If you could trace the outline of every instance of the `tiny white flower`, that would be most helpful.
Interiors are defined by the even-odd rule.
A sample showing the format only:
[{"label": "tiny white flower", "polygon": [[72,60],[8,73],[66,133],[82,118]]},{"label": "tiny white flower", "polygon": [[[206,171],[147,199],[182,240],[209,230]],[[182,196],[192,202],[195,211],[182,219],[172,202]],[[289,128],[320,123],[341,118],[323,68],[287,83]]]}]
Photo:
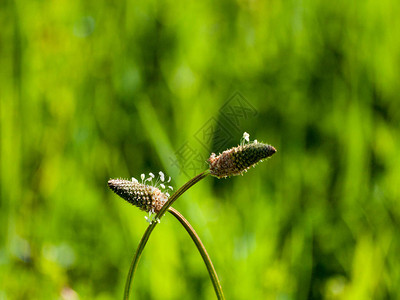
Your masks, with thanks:
[{"label": "tiny white flower", "polygon": [[145,216],[146,221],[150,224],[152,223],[151,217],[151,213],[149,213],[149,217],[147,216]]},{"label": "tiny white flower", "polygon": [[158,221],[156,222],[160,223],[160,220],[157,218],[156,220],[155,217],[156,215],[153,208],[152,211],[151,209],[148,213],[148,216],[145,216],[146,221],[150,224],[151,224],[155,221]]}]

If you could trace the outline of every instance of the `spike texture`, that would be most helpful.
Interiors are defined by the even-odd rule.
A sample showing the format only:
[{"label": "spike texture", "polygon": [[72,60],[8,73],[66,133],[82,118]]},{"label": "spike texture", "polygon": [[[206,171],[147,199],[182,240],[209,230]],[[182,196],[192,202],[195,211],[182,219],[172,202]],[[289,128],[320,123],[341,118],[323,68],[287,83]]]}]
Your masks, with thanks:
[{"label": "spike texture", "polygon": [[259,162],[275,153],[276,149],[272,146],[264,143],[253,142],[248,144],[238,146],[225,151],[217,156],[213,153],[208,160],[209,164],[209,168],[212,175],[220,178],[224,178],[230,176],[240,175],[247,171],[251,166],[255,166]]},{"label": "spike texture", "polygon": [[128,202],[138,207],[142,210],[148,212],[155,212],[157,213],[168,199],[167,195],[166,195],[157,188],[153,186],[144,184],[137,182],[128,180],[118,179],[111,179],[108,181],[108,185],[112,191],[113,191]]}]

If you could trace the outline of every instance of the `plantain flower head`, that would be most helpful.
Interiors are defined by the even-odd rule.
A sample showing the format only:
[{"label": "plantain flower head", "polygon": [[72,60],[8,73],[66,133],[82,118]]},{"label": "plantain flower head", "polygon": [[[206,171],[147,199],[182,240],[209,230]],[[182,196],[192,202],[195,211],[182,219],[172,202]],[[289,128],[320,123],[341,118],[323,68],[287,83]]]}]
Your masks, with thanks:
[{"label": "plantain flower head", "polygon": [[153,183],[155,177],[153,173],[149,173],[149,177],[146,179],[145,173],[141,175],[141,182],[134,178],[130,180],[120,179],[109,179],[108,184],[109,188],[128,202],[149,213],[149,217],[145,217],[150,224],[154,220],[150,217],[159,211],[168,199],[170,195],[166,190],[173,190],[172,186],[165,186],[170,182],[171,178],[170,176],[167,182],[163,173],[159,171],[159,178]]},{"label": "plantain flower head", "polygon": [[258,142],[257,139],[250,143],[249,134],[245,132],[239,146],[226,150],[217,156],[213,152],[208,160],[210,172],[214,177],[223,178],[230,176],[242,175],[252,166],[254,167],[257,163],[273,155],[277,151],[274,147],[270,145]]}]

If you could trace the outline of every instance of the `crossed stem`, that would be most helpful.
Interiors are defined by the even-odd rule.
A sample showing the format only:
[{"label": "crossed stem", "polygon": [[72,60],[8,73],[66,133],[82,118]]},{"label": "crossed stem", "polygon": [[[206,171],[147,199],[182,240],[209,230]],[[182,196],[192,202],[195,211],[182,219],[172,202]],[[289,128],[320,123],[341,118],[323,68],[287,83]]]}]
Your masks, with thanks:
[{"label": "crossed stem", "polygon": [[[193,228],[185,218],[177,211],[173,208],[171,206],[182,194],[195,184],[210,174],[210,170],[206,170],[193,178],[186,183],[172,195],[157,214],[155,218],[156,220],[160,220],[164,215],[167,210],[178,219],[185,228],[196,245],[205,263],[215,290],[218,299],[225,299],[222,290],[219,280],[210,258],[205,248],[197,234]],[[147,228],[139,244],[132,261],[127,277],[124,294],[124,299],[128,300],[132,282],[139,260],[146,244],[152,232],[158,223],[157,221],[153,221]]]}]

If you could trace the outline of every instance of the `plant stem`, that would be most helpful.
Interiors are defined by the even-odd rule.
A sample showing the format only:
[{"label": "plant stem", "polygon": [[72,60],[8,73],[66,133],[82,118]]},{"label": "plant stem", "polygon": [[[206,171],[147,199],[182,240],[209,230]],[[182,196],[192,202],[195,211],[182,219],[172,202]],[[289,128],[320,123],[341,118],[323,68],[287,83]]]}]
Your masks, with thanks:
[{"label": "plant stem", "polygon": [[[154,221],[149,225],[144,233],[136,251],[131,264],[130,269],[127,276],[124,293],[124,299],[127,300],[129,299],[130,290],[132,281],[140,258],[144,248],[151,234],[158,222]],[[175,192],[168,200],[157,214],[155,218],[160,220],[171,205],[186,191],[195,184],[210,174],[210,170],[206,170],[193,178],[186,183]]]},{"label": "plant stem", "polygon": [[177,210],[172,207],[171,206],[168,210],[184,227],[191,237],[201,255],[206,266],[216,294],[218,299],[223,300],[225,299],[220,282],[218,278],[217,274],[210,258],[206,250],[199,237],[194,229],[186,219]]}]

